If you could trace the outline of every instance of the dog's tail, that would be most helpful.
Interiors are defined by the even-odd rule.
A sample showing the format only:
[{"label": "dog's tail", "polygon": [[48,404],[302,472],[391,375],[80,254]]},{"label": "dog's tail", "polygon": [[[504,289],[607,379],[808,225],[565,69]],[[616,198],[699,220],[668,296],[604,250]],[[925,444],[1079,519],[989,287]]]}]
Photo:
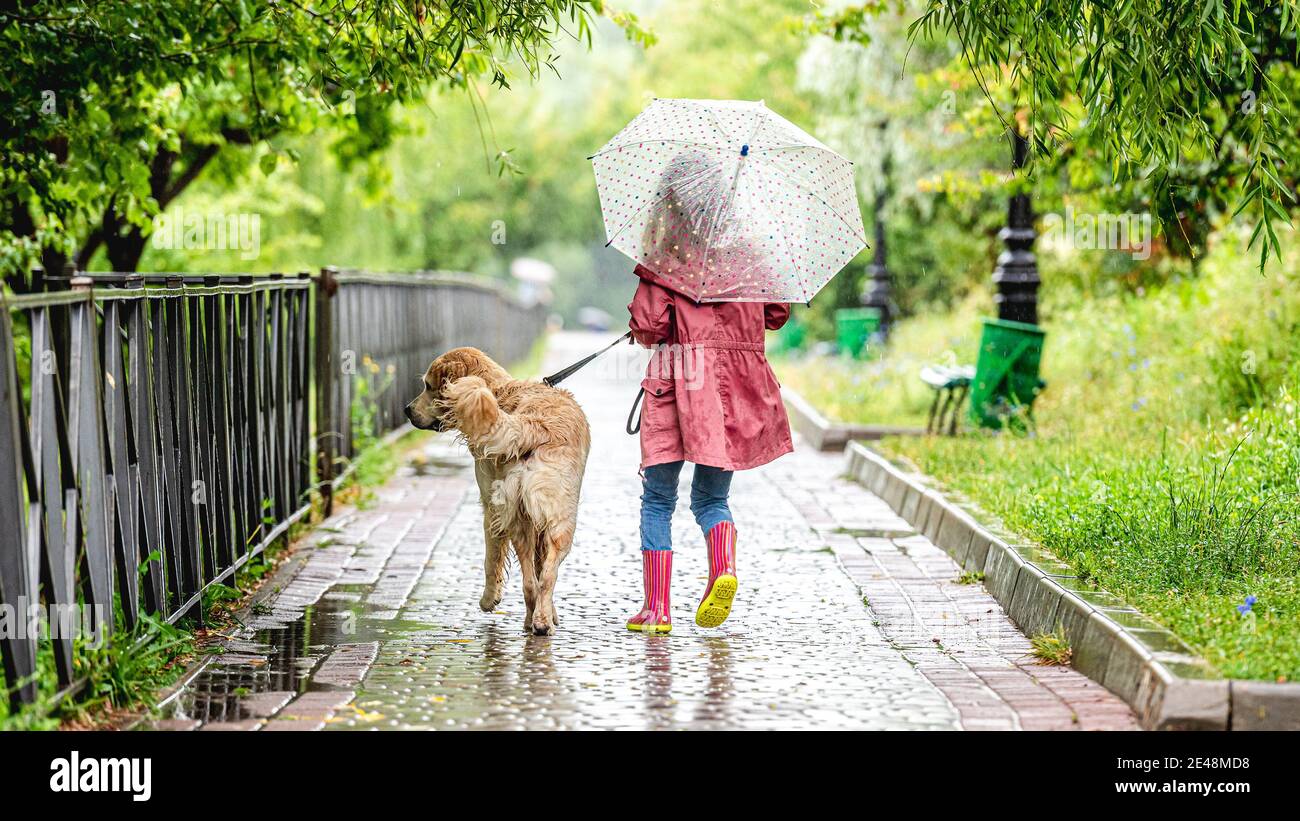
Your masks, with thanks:
[{"label": "dog's tail", "polygon": [[482,377],[466,376],[449,383],[442,394],[446,412],[455,426],[465,436],[466,440],[483,458],[518,459],[545,443],[548,438],[546,431],[539,424],[505,412],[499,406],[495,396]]}]

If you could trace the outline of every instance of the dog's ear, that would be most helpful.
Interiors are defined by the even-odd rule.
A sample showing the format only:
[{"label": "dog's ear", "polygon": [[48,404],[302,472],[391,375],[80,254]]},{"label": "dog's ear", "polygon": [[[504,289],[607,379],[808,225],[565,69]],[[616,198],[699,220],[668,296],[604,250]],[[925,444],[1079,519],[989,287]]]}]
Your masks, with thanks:
[{"label": "dog's ear", "polygon": [[453,352],[442,357],[435,363],[436,367],[433,376],[433,385],[436,390],[440,390],[449,383],[469,375],[471,371],[469,364],[463,357],[457,355]]},{"label": "dog's ear", "polygon": [[442,358],[445,372],[442,376],[442,382],[451,381],[468,376],[479,376],[491,383],[493,376],[509,376],[483,352],[471,347],[461,347],[447,352]]},{"label": "dog's ear", "polygon": [[495,396],[482,378],[475,376],[467,376],[448,383],[444,393],[445,399],[451,409],[459,429],[472,440],[489,432],[498,420],[499,410]]},{"label": "dog's ear", "polygon": [[434,384],[440,391],[447,383],[469,376],[481,377],[491,388],[509,380],[510,375],[482,351],[471,347],[461,347],[446,352],[434,362]]}]

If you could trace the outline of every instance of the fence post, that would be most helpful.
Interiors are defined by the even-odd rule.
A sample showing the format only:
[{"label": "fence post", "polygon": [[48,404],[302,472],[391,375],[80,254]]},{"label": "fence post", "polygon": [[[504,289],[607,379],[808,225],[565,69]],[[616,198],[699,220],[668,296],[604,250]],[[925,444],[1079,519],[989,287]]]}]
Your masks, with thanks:
[{"label": "fence post", "polygon": [[312,466],[311,436],[310,432],[312,396],[312,341],[310,320],[312,295],[310,288],[311,272],[303,270],[298,273],[298,279],[308,285],[309,289],[299,292],[294,292],[295,316],[294,328],[295,342],[293,346],[295,366],[294,400],[294,476],[292,496],[299,504],[306,498],[310,501]]},{"label": "fence post", "polygon": [[[7,544],[0,551],[0,604],[11,606],[25,619],[27,608],[38,603],[39,551],[41,505],[34,478],[25,472],[23,455],[29,446],[23,439],[24,427],[20,421],[22,396],[17,376],[13,333],[8,306],[0,296],[0,384],[0,523],[6,535]],[[0,636],[0,663],[11,709],[36,700],[37,636],[15,634]],[[28,505],[23,505],[24,495],[28,497]]]},{"label": "fence post", "polygon": [[317,486],[321,495],[324,516],[331,516],[333,508],[333,482],[337,449],[337,434],[332,406],[336,366],[334,359],[333,322],[331,300],[337,290],[336,268],[328,266],[321,269],[320,277],[314,281],[315,299],[315,418],[317,457]]}]

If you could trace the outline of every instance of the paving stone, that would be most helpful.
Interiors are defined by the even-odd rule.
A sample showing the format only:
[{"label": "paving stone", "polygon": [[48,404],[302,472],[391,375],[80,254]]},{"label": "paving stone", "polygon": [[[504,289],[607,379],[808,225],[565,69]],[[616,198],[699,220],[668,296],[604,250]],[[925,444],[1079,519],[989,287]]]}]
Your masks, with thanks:
[{"label": "paving stone", "polygon": [[349,688],[359,685],[376,656],[378,651],[378,642],[370,642],[362,644],[347,644],[339,646],[326,658],[312,675],[312,683],[330,685]]},{"label": "paving stone", "polygon": [[248,695],[241,698],[240,702],[245,714],[252,718],[268,718],[276,713],[287,704],[294,696],[294,692],[280,691],[266,691]]},{"label": "paving stone", "polygon": [[151,721],[143,725],[143,729],[166,731],[189,731],[196,730],[201,726],[201,722],[193,719],[160,719]]},{"label": "paving stone", "polygon": [[262,732],[294,731],[299,732],[316,731],[325,729],[326,723],[324,719],[318,718],[288,719],[277,718],[267,722],[262,728]]},{"label": "paving stone", "polygon": [[300,718],[332,713],[350,702],[355,696],[354,691],[314,691],[305,693],[299,695],[277,714],[277,718]]},{"label": "paving stone", "polygon": [[247,719],[249,720],[222,722],[207,722],[199,729],[202,731],[241,731],[245,732],[257,730],[262,726],[263,721],[256,719]]}]

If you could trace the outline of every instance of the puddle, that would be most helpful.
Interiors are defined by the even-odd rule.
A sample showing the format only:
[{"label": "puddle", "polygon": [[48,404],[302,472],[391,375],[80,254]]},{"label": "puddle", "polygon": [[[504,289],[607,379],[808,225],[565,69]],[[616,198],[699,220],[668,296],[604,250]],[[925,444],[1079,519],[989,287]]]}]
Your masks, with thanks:
[{"label": "puddle", "polygon": [[331,685],[311,682],[312,673],[339,645],[388,640],[406,633],[431,629],[429,624],[398,619],[370,617],[371,612],[385,609],[363,603],[361,594],[370,589],[368,585],[336,585],[315,604],[307,607],[299,617],[282,626],[263,629],[230,641],[208,666],[193,679],[164,712],[164,717],[219,722],[239,721],[257,717],[257,695],[264,693],[298,693],[339,689]]},{"label": "puddle", "polygon": [[[415,633],[440,629],[440,625],[400,619],[391,604],[381,604],[379,583],[347,583],[345,574],[331,583],[315,603],[302,608],[300,598],[275,596],[269,604],[255,610],[212,659],[162,711],[163,717],[211,722],[233,722],[265,717],[296,695],[309,692],[334,692],[351,688],[315,679],[323,663],[343,645],[386,644]],[[462,475],[472,464],[467,452],[450,447],[432,447],[410,454],[398,473],[428,477]],[[342,528],[318,528],[323,531],[343,532]],[[357,545],[358,556],[365,552],[365,545]],[[325,547],[332,540],[325,538],[319,546]]]},{"label": "puddle", "polygon": [[468,467],[472,467],[472,461],[467,458],[459,458],[449,455],[433,455],[426,453],[417,453],[409,459],[406,465],[412,475],[419,477],[445,475],[462,471]]}]

